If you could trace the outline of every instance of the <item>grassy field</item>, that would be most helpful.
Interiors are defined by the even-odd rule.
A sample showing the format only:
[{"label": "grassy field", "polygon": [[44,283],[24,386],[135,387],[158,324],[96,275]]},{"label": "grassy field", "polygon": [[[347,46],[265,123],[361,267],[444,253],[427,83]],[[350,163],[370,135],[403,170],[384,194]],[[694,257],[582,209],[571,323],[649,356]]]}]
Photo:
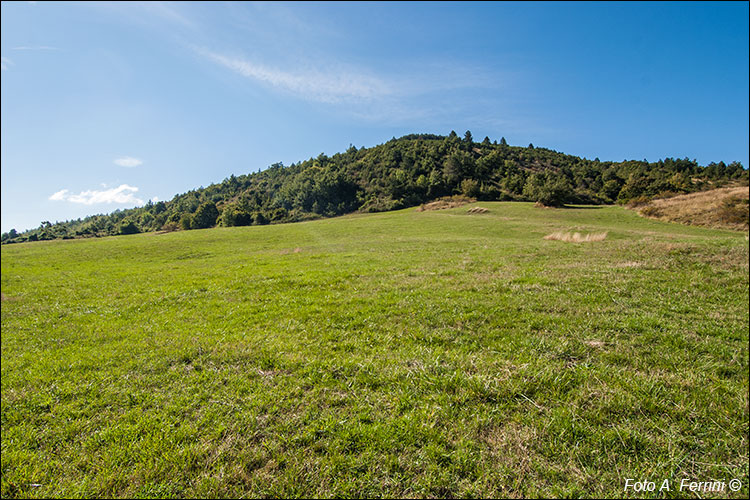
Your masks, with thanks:
[{"label": "grassy field", "polygon": [[[447,210],[418,212],[413,209],[292,224],[21,244],[2,247],[2,497],[260,497],[339,496],[438,497],[463,496],[748,497],[748,242],[745,233],[684,226],[645,219],[620,207],[541,209],[525,203],[480,203]],[[741,491],[716,493],[678,491],[682,478],[697,481],[741,479]],[[671,482],[671,491],[636,493],[624,490],[627,479]],[[554,232],[607,233],[605,240],[577,243],[543,238]],[[489,209],[485,214],[466,214],[475,205]]]}]

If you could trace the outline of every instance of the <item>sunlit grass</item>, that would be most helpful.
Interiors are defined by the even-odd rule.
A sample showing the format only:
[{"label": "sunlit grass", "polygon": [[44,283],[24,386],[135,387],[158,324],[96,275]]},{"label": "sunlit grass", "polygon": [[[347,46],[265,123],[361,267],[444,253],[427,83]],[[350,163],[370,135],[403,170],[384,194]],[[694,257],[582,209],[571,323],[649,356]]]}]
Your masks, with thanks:
[{"label": "sunlit grass", "polygon": [[[625,479],[742,479],[743,490],[727,496],[748,496],[748,243],[743,233],[674,225],[645,219],[619,207],[539,209],[524,203],[477,203],[490,211],[474,216],[464,207],[419,213],[414,209],[301,223],[2,246],[2,497],[379,496],[397,497],[498,496],[624,496]],[[590,245],[570,245],[543,239],[552,232],[607,233],[607,238]]]}]

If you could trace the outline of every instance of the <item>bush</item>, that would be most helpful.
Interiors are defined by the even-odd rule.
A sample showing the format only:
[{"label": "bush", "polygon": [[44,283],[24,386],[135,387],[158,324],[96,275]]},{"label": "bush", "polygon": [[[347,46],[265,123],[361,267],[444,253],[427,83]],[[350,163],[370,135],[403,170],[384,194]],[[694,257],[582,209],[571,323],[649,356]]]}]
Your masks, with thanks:
[{"label": "bush", "polygon": [[235,205],[229,205],[224,208],[219,219],[220,224],[227,227],[240,226],[247,226],[253,224],[253,214],[242,208]]},{"label": "bush", "polygon": [[119,228],[119,233],[123,235],[134,234],[141,232],[136,224],[132,221],[124,221]]},{"label": "bush", "polygon": [[479,196],[480,192],[480,187],[479,182],[473,179],[464,179],[461,183],[461,190],[462,194],[466,196],[471,198],[475,198]]},{"label": "bush", "polygon": [[268,218],[266,217],[264,213],[260,212],[257,212],[253,214],[254,223],[257,225],[267,225],[269,222]]},{"label": "bush", "polygon": [[175,231],[179,229],[179,224],[176,222],[167,222],[161,226],[161,230],[165,232],[171,232]]},{"label": "bush", "polygon": [[652,200],[647,196],[642,195],[631,199],[627,201],[626,207],[630,208],[634,208],[648,204]]},{"label": "bush", "polygon": [[180,225],[183,230],[188,230],[192,228],[193,223],[193,219],[192,215],[188,214],[183,214],[180,219]]},{"label": "bush", "polygon": [[194,229],[199,229],[213,227],[216,223],[219,213],[218,209],[213,201],[208,201],[200,205],[193,216],[191,227]]},{"label": "bush", "polygon": [[366,213],[381,212],[397,209],[402,207],[400,202],[389,197],[375,197],[368,200],[361,206],[359,210]]},{"label": "bush", "polygon": [[548,176],[544,174],[534,174],[529,178],[524,187],[524,195],[541,205],[551,207],[562,207],[572,191],[572,187],[568,181],[564,178]]}]

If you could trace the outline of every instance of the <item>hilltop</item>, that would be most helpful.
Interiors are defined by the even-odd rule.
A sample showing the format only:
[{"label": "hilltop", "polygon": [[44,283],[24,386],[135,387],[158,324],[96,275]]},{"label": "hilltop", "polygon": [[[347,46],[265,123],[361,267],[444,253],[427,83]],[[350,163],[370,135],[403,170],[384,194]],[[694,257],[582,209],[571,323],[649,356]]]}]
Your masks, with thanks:
[{"label": "hilltop", "polygon": [[499,143],[487,138],[477,143],[468,130],[462,139],[454,132],[448,135],[412,134],[369,148],[351,147],[330,157],[325,154],[287,166],[277,163],[262,171],[228,178],[219,183],[177,195],[172,200],[66,222],[43,222],[38,228],[19,234],[14,230],[2,235],[2,243],[204,228],[216,226],[241,226],[300,221],[355,212],[381,212],[417,205],[445,196],[458,194],[484,201],[532,201],[552,206],[574,203],[600,205],[650,199],[658,195],[688,193],[721,186],[733,180],[747,183],[748,173],[740,163],[712,163],[703,167],[694,160],[668,158],[657,162],[633,161],[612,162],[588,159],[534,146],[510,146],[503,137]]}]

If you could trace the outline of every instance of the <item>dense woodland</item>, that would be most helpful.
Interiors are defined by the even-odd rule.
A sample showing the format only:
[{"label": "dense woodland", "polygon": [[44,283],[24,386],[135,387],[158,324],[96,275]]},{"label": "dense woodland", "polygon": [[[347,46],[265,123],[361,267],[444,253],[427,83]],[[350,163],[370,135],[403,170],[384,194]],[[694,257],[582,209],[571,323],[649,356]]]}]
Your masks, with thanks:
[{"label": "dense woodland", "polygon": [[476,143],[468,130],[462,138],[452,131],[447,137],[428,134],[408,135],[371,148],[351,148],[330,157],[324,154],[289,166],[275,164],[260,172],[230,177],[217,184],[176,195],[172,200],[66,222],[43,222],[38,228],[18,234],[14,229],[1,235],[3,243],[69,238],[92,237],[155,231],[292,222],[356,212],[377,212],[418,205],[437,198],[458,194],[486,201],[516,200],[537,202],[543,205],[624,203],[714,188],[733,182],[748,183],[748,173],[738,161],[727,165],[722,162],[701,166],[695,160],[666,158],[657,162],[635,161],[611,162],[568,155],[544,148],[510,146],[503,137],[499,143],[486,138]]}]

